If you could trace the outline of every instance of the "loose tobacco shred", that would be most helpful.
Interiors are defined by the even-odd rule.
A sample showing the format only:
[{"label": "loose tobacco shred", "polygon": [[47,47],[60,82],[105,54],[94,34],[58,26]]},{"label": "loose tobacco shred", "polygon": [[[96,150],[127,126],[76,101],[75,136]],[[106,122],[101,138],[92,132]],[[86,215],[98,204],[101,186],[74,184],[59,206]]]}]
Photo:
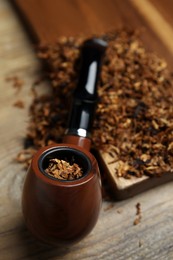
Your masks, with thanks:
[{"label": "loose tobacco shred", "polygon": [[[155,175],[160,176],[166,172],[173,172],[173,75],[168,71],[166,62],[155,55],[146,51],[137,32],[123,29],[103,35],[98,35],[109,43],[103,63],[101,76],[98,89],[99,99],[97,110],[92,133],[93,147],[101,151],[109,153],[112,157],[112,161],[116,163],[115,174],[120,177],[129,178],[132,176],[140,177],[144,175],[151,176]],[[46,73],[51,82],[49,95],[40,96],[36,95],[30,108],[31,118],[28,129],[27,136],[35,150],[52,142],[59,142],[64,134],[68,113],[69,101],[71,94],[77,83],[79,62],[80,46],[86,37],[60,37],[54,45],[44,46],[38,46],[38,57],[49,65],[49,69]]]},{"label": "loose tobacco shred", "polygon": [[18,100],[12,105],[18,108],[23,109],[24,107],[25,106],[23,101],[22,100]]},{"label": "loose tobacco shred", "polygon": [[56,158],[52,159],[50,159],[48,167],[45,170],[45,172],[49,175],[54,177],[55,178],[62,180],[72,180],[77,179],[81,177],[82,177],[83,173],[81,168],[80,168],[78,164],[74,163],[72,165],[68,162],[64,160],[60,160]]},{"label": "loose tobacco shred", "polygon": [[16,89],[16,93],[19,93],[21,90],[24,84],[24,81],[17,76],[9,76],[11,77],[7,77],[5,80],[8,82],[11,82],[13,87]]},{"label": "loose tobacco shred", "polygon": [[142,204],[138,203],[136,205],[136,217],[133,223],[134,225],[138,225],[141,221],[142,217],[141,210],[141,205]]}]

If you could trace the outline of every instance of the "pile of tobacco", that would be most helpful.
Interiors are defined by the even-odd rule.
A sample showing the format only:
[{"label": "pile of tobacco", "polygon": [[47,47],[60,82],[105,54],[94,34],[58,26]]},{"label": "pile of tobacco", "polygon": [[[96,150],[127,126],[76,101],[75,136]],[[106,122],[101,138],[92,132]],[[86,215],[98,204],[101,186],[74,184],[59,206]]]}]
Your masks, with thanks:
[{"label": "pile of tobacco", "polygon": [[[133,175],[139,177],[146,175],[151,176],[155,175],[159,176],[167,172],[173,172],[173,75],[168,71],[166,62],[155,55],[146,51],[137,32],[122,29],[114,32],[99,36],[108,42],[108,46],[103,63],[101,76],[98,90],[99,100],[94,123],[92,137],[93,147],[102,151],[107,152],[117,161],[119,166],[115,171],[118,176],[128,178]],[[28,162],[35,151],[39,148],[53,142],[61,142],[67,122],[69,102],[71,97],[72,92],[76,85],[78,78],[80,46],[85,39],[83,37],[71,38],[61,37],[53,46],[38,46],[38,57],[48,65],[46,75],[50,80],[50,93],[40,96],[35,89],[35,97],[31,106],[30,111],[31,117],[27,133],[25,144],[26,149],[19,154],[18,160]]]}]

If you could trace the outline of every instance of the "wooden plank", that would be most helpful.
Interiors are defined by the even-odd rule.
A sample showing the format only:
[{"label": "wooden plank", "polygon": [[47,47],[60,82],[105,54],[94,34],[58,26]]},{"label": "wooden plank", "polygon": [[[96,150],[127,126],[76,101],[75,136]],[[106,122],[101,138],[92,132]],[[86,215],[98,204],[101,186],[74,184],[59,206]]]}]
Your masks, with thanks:
[{"label": "wooden plank", "polygon": [[[0,138],[1,142],[0,151],[1,155],[0,162],[0,247],[0,259],[6,260],[31,259],[95,259],[115,259],[119,260],[130,259],[173,260],[173,226],[172,217],[173,203],[172,182],[156,188],[125,201],[118,202],[110,201],[104,201],[100,217],[96,227],[89,236],[79,243],[71,247],[54,248],[39,244],[28,232],[24,224],[20,205],[22,186],[26,173],[19,164],[15,163],[14,159],[16,155],[22,148],[22,139],[25,135],[28,119],[28,108],[32,98],[30,91],[30,87],[40,72],[40,67],[27,36],[7,0],[0,0],[0,69],[0,118],[1,122],[0,127]],[[25,81],[22,91],[16,94],[16,90],[12,87],[10,82],[6,82],[5,77],[16,75]],[[133,224],[136,217],[136,205],[139,201],[141,205],[142,216],[141,223],[135,226]],[[20,110],[12,106],[19,99],[25,101],[26,105],[24,109]]]},{"label": "wooden plank", "polygon": [[97,154],[97,158],[100,164],[101,169],[107,178],[113,194],[114,194],[114,198],[117,200],[121,200],[129,198],[139,194],[140,193],[173,180],[173,174],[169,172],[168,173],[164,173],[162,177],[153,177],[143,176],[139,178],[133,176],[132,175],[130,179],[121,178],[116,175],[115,170],[117,167],[116,163],[112,163],[112,157],[107,153],[102,153],[98,151]]},{"label": "wooden plank", "polygon": [[[153,2],[151,2],[147,0],[143,0],[139,2],[138,0],[131,0],[132,3],[141,14],[146,20],[151,27],[156,33],[160,39],[165,45],[171,53],[172,55],[173,53],[173,41],[172,43],[173,35],[173,27],[172,29],[173,22],[172,24],[166,21],[162,15],[152,3]],[[173,4],[171,9],[170,7],[170,10],[172,10],[173,6]],[[165,6],[170,6],[171,8],[171,5],[167,5]]]},{"label": "wooden plank", "polygon": [[[173,53],[173,45],[170,39],[173,38],[173,28],[164,19],[153,5],[149,1],[145,0],[140,1],[136,0],[126,1],[121,2],[116,0],[102,1],[94,0],[96,1],[72,1],[74,2],[64,1],[62,4],[58,1],[52,1],[50,6],[46,0],[38,1],[30,0],[26,1],[16,0],[17,3],[22,13],[40,42],[56,42],[56,35],[62,35],[65,31],[67,35],[71,35],[83,32],[88,34],[89,33],[101,32],[109,28],[111,24],[115,24],[116,29],[119,25],[124,25],[128,22],[131,27],[135,28],[144,24],[146,25],[147,34],[143,38],[143,40],[147,46],[146,38],[150,43],[154,49],[155,45],[153,41],[157,41],[159,49],[164,52],[168,50],[168,56]],[[109,165],[108,155],[100,154],[99,158],[105,165],[104,169],[109,178],[112,183],[113,190],[115,191],[116,196],[120,199],[132,196],[150,188],[164,183],[173,179],[173,174],[165,174],[160,178],[134,178],[130,180],[125,180],[122,178],[117,178],[114,172],[114,164]],[[161,25],[164,30],[159,30]],[[159,39],[154,35],[155,32]],[[173,62],[171,57],[170,61]]]},{"label": "wooden plank", "polygon": [[[170,66],[173,66],[173,61],[170,55],[170,50],[163,44],[155,31],[146,20],[146,17],[141,16],[139,11],[134,4],[134,3],[129,0],[125,1],[113,0],[90,0],[84,1],[80,0],[68,1],[61,1],[51,0],[51,4],[45,0],[34,1],[35,0],[15,0],[13,1],[23,18],[29,26],[30,32],[32,31],[37,41],[45,43],[55,42],[57,36],[64,35],[64,34],[68,36],[82,34],[91,34],[100,33],[121,27],[122,26],[126,26],[134,28],[145,28],[145,30],[141,37],[147,49],[157,52],[161,57],[165,58]],[[142,5],[145,5],[145,0],[141,0]],[[151,18],[153,14],[149,12]]]},{"label": "wooden plank", "polygon": [[158,1],[156,0],[149,0],[149,1],[156,9],[167,23],[172,27],[173,27],[172,11],[173,9],[173,1],[171,0]]}]

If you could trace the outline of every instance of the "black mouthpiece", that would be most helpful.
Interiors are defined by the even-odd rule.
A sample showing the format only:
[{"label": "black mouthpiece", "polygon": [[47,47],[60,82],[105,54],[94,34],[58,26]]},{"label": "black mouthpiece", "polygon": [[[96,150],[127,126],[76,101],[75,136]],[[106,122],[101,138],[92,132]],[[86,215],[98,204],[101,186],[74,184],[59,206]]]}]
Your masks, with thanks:
[{"label": "black mouthpiece", "polygon": [[87,137],[90,133],[94,117],[94,113],[95,111],[98,98],[97,91],[97,86],[100,73],[102,59],[106,49],[107,43],[101,39],[95,38],[91,38],[93,39],[86,40],[83,45],[81,49],[81,66],[79,74],[79,78],[77,86],[74,92],[74,97],[70,115],[68,128],[67,130],[67,134],[72,134]]}]

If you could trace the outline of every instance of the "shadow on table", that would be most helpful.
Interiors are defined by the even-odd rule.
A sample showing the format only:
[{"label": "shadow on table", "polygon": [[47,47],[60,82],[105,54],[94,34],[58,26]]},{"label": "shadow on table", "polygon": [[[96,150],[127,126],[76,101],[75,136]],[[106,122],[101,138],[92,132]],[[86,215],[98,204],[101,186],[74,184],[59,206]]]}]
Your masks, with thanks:
[{"label": "shadow on table", "polygon": [[17,235],[19,243],[20,243],[20,248],[22,247],[21,252],[22,250],[22,259],[48,259],[51,257],[55,256],[61,259],[64,256],[70,251],[70,248],[66,246],[51,246],[44,244],[43,244],[33,237],[31,233],[30,233],[25,225],[24,221],[21,221],[20,227],[19,227],[16,235]]}]

